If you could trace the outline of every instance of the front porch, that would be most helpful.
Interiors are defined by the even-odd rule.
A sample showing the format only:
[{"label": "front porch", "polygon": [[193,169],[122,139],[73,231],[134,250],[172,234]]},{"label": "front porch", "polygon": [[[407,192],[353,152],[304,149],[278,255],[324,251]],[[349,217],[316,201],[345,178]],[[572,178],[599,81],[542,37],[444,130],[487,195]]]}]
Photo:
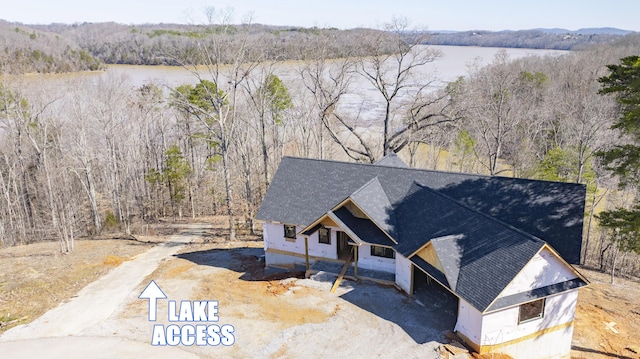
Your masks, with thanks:
[{"label": "front porch", "polygon": [[[361,268],[357,268],[357,274],[354,264],[350,263],[343,277],[353,280],[366,280],[385,285],[395,285],[395,274],[393,273]],[[322,272],[338,277],[345,263],[344,261],[329,261],[319,260],[312,264],[306,272],[306,278],[317,273]]]}]

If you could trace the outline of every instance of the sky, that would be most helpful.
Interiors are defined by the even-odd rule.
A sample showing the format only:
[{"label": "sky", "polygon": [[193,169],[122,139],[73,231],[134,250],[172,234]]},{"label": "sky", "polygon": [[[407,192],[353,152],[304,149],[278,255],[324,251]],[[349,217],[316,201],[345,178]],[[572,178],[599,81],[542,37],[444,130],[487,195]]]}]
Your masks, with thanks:
[{"label": "sky", "polygon": [[112,21],[125,24],[166,23],[181,23],[192,24],[205,23],[205,9],[212,7],[218,10],[233,10],[233,23],[240,23],[249,18],[251,22],[272,25],[311,27],[334,27],[342,29],[361,27],[377,28],[396,17],[407,17],[411,28],[434,30],[516,30],[538,28],[562,28],[572,30],[594,27],[612,27],[640,32],[640,1],[636,0],[416,0],[324,0],[320,1],[298,0],[237,0],[231,1],[177,0],[3,0],[0,6],[0,19],[27,24],[101,22]]}]

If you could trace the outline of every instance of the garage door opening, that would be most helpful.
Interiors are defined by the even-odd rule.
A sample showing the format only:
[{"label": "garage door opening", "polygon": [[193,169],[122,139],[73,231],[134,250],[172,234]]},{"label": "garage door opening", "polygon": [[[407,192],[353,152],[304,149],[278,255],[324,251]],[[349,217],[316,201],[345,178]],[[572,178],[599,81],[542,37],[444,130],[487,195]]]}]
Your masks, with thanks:
[{"label": "garage door opening", "polygon": [[413,297],[427,308],[431,309],[438,318],[447,328],[453,330],[457,319],[458,303],[459,299],[447,289],[420,269],[414,265],[413,268]]}]

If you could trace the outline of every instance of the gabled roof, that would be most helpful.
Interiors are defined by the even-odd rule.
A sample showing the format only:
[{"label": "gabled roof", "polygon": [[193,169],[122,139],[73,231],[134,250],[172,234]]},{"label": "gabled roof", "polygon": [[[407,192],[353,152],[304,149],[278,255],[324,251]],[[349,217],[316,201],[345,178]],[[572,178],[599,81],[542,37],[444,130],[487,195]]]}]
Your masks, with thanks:
[{"label": "gabled roof", "polygon": [[376,177],[350,195],[350,197],[357,206],[366,213],[368,217],[381,227],[381,229],[388,233],[393,229],[393,222],[389,215],[392,211],[392,206],[384,190],[377,177]]},{"label": "gabled roof", "polygon": [[409,168],[409,166],[398,156],[394,153],[392,152],[381,159],[374,163],[376,165],[392,167]]},{"label": "gabled roof", "polygon": [[396,250],[406,257],[412,257],[419,248],[430,241],[437,254],[450,289],[483,313],[487,308],[511,281],[545,244],[542,240],[519,230],[485,214],[480,213],[425,186],[414,184],[410,193],[398,207],[396,222],[399,228]]},{"label": "gabled roof", "polygon": [[[559,253],[579,261],[585,189],[582,185],[420,170],[407,168],[292,158],[285,157],[282,161],[257,215],[258,219],[308,226],[305,234],[312,232],[324,217],[328,216],[362,241],[392,247],[446,287],[482,312],[509,304],[516,297],[495,301],[501,292],[524,267],[546,244],[545,240],[558,248]],[[429,242],[438,259],[437,268],[416,254]],[[369,218],[354,215],[345,205],[351,201]],[[562,290],[561,286],[555,286],[547,291]]]},{"label": "gabled roof", "polygon": [[430,240],[441,264],[443,269],[443,274],[446,277],[451,289],[455,292],[457,285],[459,276],[460,276],[461,267],[467,262],[467,258],[463,258],[465,252],[457,242],[464,240],[464,234],[458,234],[456,235],[449,235],[444,237],[436,238]]},{"label": "gabled roof", "polygon": [[[442,172],[417,169],[300,158],[283,157],[256,217],[258,219],[307,226],[376,178],[389,202],[391,212],[400,210],[402,203],[415,184],[436,190],[440,193],[479,212],[490,216],[546,241],[570,263],[579,263],[582,240],[582,228],[584,209],[585,185],[576,184]],[[395,222],[397,215],[392,220],[385,222],[389,233],[400,230]],[[382,226],[385,221],[381,220],[370,209],[368,214]],[[366,201],[355,195],[355,200],[358,204],[368,208]],[[372,182],[371,186],[378,186]]]},{"label": "gabled roof", "polygon": [[356,217],[345,207],[342,207],[332,212],[339,221],[347,227],[343,229],[349,229],[360,239],[368,243],[388,246],[392,246],[394,244],[388,236],[383,232],[370,220]]}]

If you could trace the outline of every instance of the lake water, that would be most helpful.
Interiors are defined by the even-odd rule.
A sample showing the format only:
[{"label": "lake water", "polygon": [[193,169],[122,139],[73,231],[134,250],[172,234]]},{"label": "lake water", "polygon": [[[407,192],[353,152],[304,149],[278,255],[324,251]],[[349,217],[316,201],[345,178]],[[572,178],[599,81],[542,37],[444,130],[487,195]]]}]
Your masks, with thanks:
[{"label": "lake water", "polygon": [[[434,74],[440,81],[451,81],[467,73],[468,65],[477,60],[480,64],[485,65],[492,62],[496,54],[501,48],[453,46],[429,46],[431,48],[440,50],[443,55],[435,61],[424,66],[422,72],[426,74]],[[194,83],[196,80],[191,72],[181,67],[163,66],[109,65],[107,72],[118,74],[125,74],[129,76],[134,85],[140,85],[153,81],[173,87],[186,83]],[[516,49],[511,48],[505,49],[512,60],[528,56],[563,55],[568,51],[527,49]],[[276,68],[276,74],[284,80],[289,79],[296,75],[296,68],[301,64],[297,62],[288,62],[283,66]]]},{"label": "lake water", "polygon": [[[73,78],[105,78],[113,75],[126,77],[131,86],[137,87],[150,82],[173,88],[180,85],[197,83],[197,79],[191,71],[181,67],[159,66],[109,65],[106,71],[55,75],[27,75],[41,87],[55,88],[59,92],[68,92],[74,84]],[[420,85],[420,79],[435,80],[435,86],[440,86],[467,74],[469,64],[476,63],[482,65],[486,65],[492,62],[496,54],[502,48],[452,46],[429,46],[440,51],[442,56],[422,67],[417,74],[416,82]],[[361,119],[369,123],[380,117],[383,105],[375,88],[362,77],[354,77],[354,81],[350,89],[350,93],[342,97],[339,109],[346,110],[352,114],[359,113]],[[292,94],[304,92],[299,73],[303,62],[291,61],[276,65],[273,72],[281,78]],[[512,60],[528,56],[560,56],[568,51],[525,49],[510,49],[506,50]],[[207,78],[203,67],[199,71],[203,79]]]},{"label": "lake water", "polygon": [[[501,48],[450,46],[430,46],[431,48],[439,50],[442,55],[434,61],[421,67],[417,74],[418,79],[416,83],[420,84],[420,78],[428,79],[435,79],[434,89],[467,74],[469,66],[473,63],[484,65],[491,63]],[[354,116],[358,114],[363,122],[371,124],[383,114],[385,104],[380,100],[378,91],[362,77],[355,77],[349,93],[342,98],[338,109]],[[151,81],[173,87],[187,83],[196,83],[196,78],[192,73],[184,68],[163,66],[137,66],[116,65],[108,67],[107,72],[127,75],[135,85],[141,85]],[[280,77],[292,93],[304,91],[300,78],[299,72],[302,62],[286,62],[275,67],[274,73]],[[528,56],[555,56],[566,54],[567,51],[526,49],[512,49],[505,49],[509,55],[510,59],[516,59]]]}]

